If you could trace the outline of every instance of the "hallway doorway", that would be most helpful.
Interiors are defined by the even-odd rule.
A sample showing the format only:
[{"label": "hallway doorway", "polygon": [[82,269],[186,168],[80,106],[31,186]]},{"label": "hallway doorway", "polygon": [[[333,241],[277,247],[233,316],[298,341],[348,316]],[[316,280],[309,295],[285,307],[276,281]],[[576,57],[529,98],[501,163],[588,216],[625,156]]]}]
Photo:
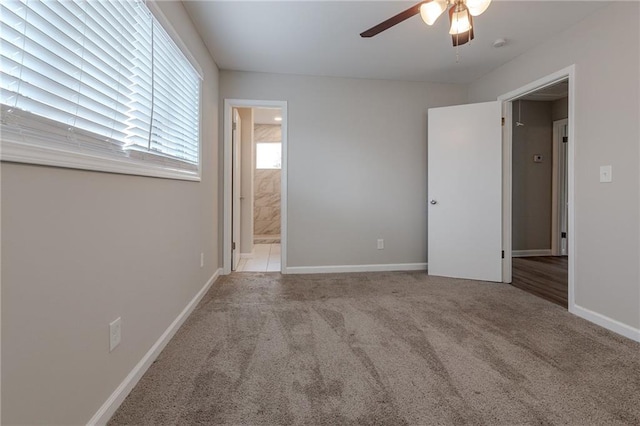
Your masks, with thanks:
[{"label": "hallway doorway", "polygon": [[569,296],[568,274],[569,256],[568,236],[569,218],[568,152],[569,80],[564,79],[511,100],[512,113],[511,118],[511,199],[512,285],[525,291],[567,308]]},{"label": "hallway doorway", "polygon": [[286,266],[286,167],[287,115],[286,102],[274,101],[227,100],[225,101],[224,118],[224,217],[223,240],[223,273],[228,274],[233,271],[282,272]]},{"label": "hallway doorway", "polygon": [[281,247],[280,243],[275,243],[271,244],[255,244],[252,257],[242,258],[235,272],[280,272],[281,268],[281,262],[280,258],[281,252]]}]

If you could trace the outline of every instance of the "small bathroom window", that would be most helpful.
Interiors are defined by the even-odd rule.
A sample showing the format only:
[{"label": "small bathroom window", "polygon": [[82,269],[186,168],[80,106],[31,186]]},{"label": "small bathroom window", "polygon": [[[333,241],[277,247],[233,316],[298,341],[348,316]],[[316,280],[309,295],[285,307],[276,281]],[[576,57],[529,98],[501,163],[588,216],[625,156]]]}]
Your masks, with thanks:
[{"label": "small bathroom window", "polygon": [[256,169],[281,169],[282,153],[281,155],[282,148],[282,144],[278,142],[256,142]]}]

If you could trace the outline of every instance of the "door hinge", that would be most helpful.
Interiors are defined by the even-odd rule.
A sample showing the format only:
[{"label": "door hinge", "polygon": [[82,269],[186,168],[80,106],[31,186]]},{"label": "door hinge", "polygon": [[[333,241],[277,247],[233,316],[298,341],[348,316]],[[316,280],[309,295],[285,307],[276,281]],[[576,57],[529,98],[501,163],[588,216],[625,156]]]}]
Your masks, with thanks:
[{"label": "door hinge", "polygon": [[504,126],[505,124],[505,117],[502,117],[501,120],[501,125]]},{"label": "door hinge", "polygon": [[236,248],[236,244],[234,241],[232,244],[232,250],[235,250]]},{"label": "door hinge", "polygon": [[569,137],[565,136],[562,138],[562,142],[564,143],[568,143],[568,138]]},{"label": "door hinge", "polygon": [[567,234],[566,232],[562,232],[561,234],[561,238],[567,238]]},{"label": "door hinge", "polygon": [[501,253],[502,259],[504,259],[505,255],[504,249]]},{"label": "door hinge", "polygon": [[234,122],[232,122],[232,131],[235,131],[237,127],[236,123]]}]

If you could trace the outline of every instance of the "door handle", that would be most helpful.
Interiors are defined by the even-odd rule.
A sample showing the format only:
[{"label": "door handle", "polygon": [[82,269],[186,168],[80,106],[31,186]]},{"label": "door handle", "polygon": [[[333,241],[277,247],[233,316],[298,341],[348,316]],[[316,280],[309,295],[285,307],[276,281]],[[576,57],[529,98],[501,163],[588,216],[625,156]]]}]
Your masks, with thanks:
[{"label": "door handle", "polygon": [[435,205],[437,204],[437,201],[433,199],[431,201],[430,199],[430,204]]}]

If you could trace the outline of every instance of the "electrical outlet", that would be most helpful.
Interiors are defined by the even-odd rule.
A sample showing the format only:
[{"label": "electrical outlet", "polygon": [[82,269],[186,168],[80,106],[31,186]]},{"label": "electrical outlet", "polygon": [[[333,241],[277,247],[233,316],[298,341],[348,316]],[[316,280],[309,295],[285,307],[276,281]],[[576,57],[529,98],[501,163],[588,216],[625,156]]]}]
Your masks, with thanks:
[{"label": "electrical outlet", "polygon": [[109,324],[110,336],[110,352],[114,350],[121,342],[121,317],[119,317]]},{"label": "electrical outlet", "polygon": [[380,250],[384,249],[384,239],[378,239],[377,242],[377,249]]},{"label": "electrical outlet", "polygon": [[203,268],[204,266],[204,253],[201,253],[200,256],[200,267]]}]

